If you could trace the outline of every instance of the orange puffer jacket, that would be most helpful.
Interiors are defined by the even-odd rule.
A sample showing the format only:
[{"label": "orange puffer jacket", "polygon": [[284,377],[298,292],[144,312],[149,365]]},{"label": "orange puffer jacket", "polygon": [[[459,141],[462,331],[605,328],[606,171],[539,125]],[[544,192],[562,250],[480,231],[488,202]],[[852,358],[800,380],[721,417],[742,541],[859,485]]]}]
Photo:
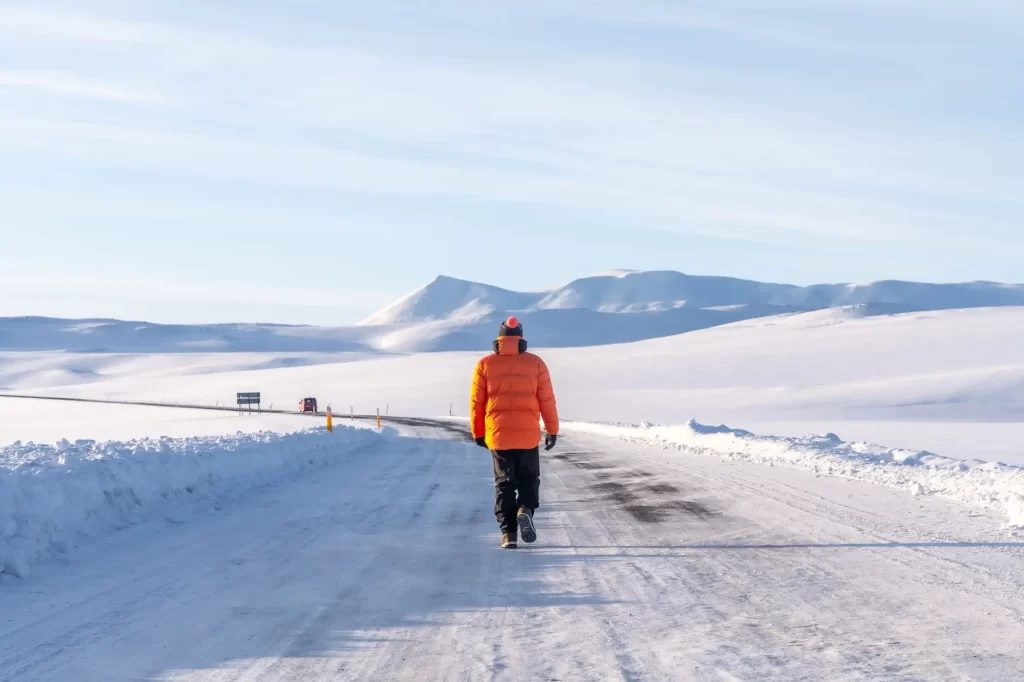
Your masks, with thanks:
[{"label": "orange puffer jacket", "polygon": [[496,450],[531,449],[537,447],[541,439],[540,420],[542,416],[546,432],[556,436],[559,426],[555,397],[548,369],[542,359],[530,353],[520,353],[520,337],[507,336],[498,338],[495,343],[496,353],[481,359],[476,366],[471,390],[470,411],[471,430],[474,438],[485,437],[488,448]]}]

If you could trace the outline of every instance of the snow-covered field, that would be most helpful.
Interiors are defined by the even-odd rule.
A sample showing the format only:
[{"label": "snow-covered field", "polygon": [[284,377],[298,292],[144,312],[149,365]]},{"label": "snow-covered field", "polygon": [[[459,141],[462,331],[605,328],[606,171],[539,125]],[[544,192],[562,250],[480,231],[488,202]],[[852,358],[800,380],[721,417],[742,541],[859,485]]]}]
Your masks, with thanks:
[{"label": "snow-covered field", "polygon": [[181,409],[125,405],[114,406],[101,404],[27,401],[0,397],[0,414],[4,415],[0,428],[0,443],[5,445],[17,441],[51,444],[62,439],[130,440],[158,436],[178,438],[194,436],[215,436],[262,432],[289,433],[324,424],[323,420],[301,415],[263,414]]},{"label": "snow-covered field", "polygon": [[[1024,358],[1018,341],[1024,326],[1024,308],[1007,307],[865,317],[858,308],[846,308],[752,320],[672,337],[622,345],[540,350],[552,370],[563,416],[582,422],[685,424],[692,418],[703,424],[723,424],[769,436],[796,438],[832,433],[838,443],[860,443],[858,452],[928,452],[930,458],[902,462],[894,474],[861,456],[856,466],[860,478],[951,497],[998,510],[1003,516],[1018,519],[1015,470],[994,464],[1024,465]],[[387,355],[302,353],[102,354],[37,352],[0,354],[0,387],[6,392],[221,406],[230,405],[237,390],[260,390],[266,406],[292,410],[302,396],[313,395],[339,415],[384,413],[411,416],[465,415],[468,376],[481,352]],[[310,418],[296,414],[252,416],[221,412],[33,401],[0,398],[5,418],[0,425],[0,441],[53,442],[63,438],[124,439],[153,435],[176,436],[229,434],[265,430],[286,433],[311,426]],[[828,461],[837,451],[804,447],[804,457],[754,459],[852,477],[851,466]],[[728,446],[715,451],[731,457],[737,450]],[[969,468],[969,476],[949,472]]]},{"label": "snow-covered field", "polygon": [[[1024,613],[1020,609],[1024,483],[1024,462],[1024,355],[1019,351],[1024,309],[1011,307],[878,316],[856,307],[771,317],[630,344],[540,350],[553,373],[566,428],[557,450],[545,454],[539,544],[513,557],[497,549],[488,453],[444,438],[463,438],[469,375],[480,351],[399,355],[292,352],[130,354],[54,352],[0,352],[0,393],[158,402],[166,407],[1,398],[0,446],[0,680],[482,679],[1007,680],[1024,676]],[[184,409],[173,404],[231,405],[235,392],[261,390],[266,407],[292,410],[305,395],[334,408],[339,429],[328,435],[318,417]],[[378,434],[364,422],[345,429],[347,412],[438,417],[451,408],[455,419]],[[508,623],[523,624],[510,640]]]},{"label": "snow-covered field", "polygon": [[[908,449],[926,449],[948,457],[1024,463],[1024,358],[1019,341],[1024,330],[1024,308],[994,308],[860,317],[856,309],[842,309],[753,320],[677,336],[622,345],[540,350],[553,372],[561,410],[568,418],[585,421],[684,424],[690,419],[790,437],[833,431],[846,440],[873,440]],[[377,356],[286,353],[127,355],[63,353],[0,353],[0,392],[230,405],[237,391],[261,390],[266,404],[289,409],[303,396],[313,395],[339,413],[384,411],[407,415],[465,415],[469,377],[474,363],[486,351]],[[0,421],[0,440],[26,439],[25,429],[45,440],[83,437],[122,438],[124,425],[108,433],[105,419],[89,423],[74,406],[60,406],[68,421],[54,420],[52,405],[36,404],[14,408],[5,400],[5,410],[18,409],[18,421]],[[223,418],[224,427],[232,431],[242,421]]]}]

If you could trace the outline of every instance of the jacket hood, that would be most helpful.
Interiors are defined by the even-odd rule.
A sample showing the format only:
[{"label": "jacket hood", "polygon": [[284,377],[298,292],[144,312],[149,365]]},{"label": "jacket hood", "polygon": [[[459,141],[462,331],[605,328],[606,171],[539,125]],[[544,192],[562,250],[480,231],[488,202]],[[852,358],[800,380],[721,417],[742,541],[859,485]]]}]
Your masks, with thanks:
[{"label": "jacket hood", "polygon": [[504,336],[496,338],[492,344],[495,353],[499,355],[518,355],[526,352],[527,348],[527,341],[523,338],[515,336]]}]

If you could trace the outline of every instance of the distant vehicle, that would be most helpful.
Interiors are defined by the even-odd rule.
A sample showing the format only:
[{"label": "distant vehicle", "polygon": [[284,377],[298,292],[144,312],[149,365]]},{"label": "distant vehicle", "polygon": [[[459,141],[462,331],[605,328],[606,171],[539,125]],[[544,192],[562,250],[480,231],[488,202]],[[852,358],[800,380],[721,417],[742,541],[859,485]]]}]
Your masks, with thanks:
[{"label": "distant vehicle", "polygon": [[318,412],[317,403],[316,398],[305,398],[300,401],[300,412],[303,413],[310,412],[314,413]]}]

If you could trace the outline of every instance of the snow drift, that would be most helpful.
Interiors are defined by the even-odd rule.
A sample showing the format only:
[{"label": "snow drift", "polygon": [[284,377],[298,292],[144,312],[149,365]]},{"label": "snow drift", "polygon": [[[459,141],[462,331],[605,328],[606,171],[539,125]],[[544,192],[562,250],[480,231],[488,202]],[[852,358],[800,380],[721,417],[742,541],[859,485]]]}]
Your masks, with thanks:
[{"label": "snow drift", "polygon": [[928,452],[885,447],[864,443],[846,443],[833,433],[798,438],[756,435],[750,432],[725,426],[707,426],[692,420],[684,426],[657,426],[646,424],[631,426],[579,423],[566,424],[566,429],[642,443],[668,449],[682,450],[771,466],[783,466],[812,472],[818,475],[849,478],[906,490],[915,495],[931,494],[988,509],[1006,516],[1011,527],[1024,527],[1024,468],[976,460],[963,460],[939,456]]},{"label": "snow drift", "polygon": [[197,505],[235,496],[251,488],[270,484],[295,473],[337,464],[358,449],[380,443],[381,433],[343,426],[331,434],[320,428],[287,435],[264,433],[218,437],[160,438],[125,442],[61,441],[55,445],[15,444],[0,449],[0,572],[24,578],[42,556],[67,552],[89,536],[97,536],[144,521],[162,518],[175,522],[182,522]]}]

